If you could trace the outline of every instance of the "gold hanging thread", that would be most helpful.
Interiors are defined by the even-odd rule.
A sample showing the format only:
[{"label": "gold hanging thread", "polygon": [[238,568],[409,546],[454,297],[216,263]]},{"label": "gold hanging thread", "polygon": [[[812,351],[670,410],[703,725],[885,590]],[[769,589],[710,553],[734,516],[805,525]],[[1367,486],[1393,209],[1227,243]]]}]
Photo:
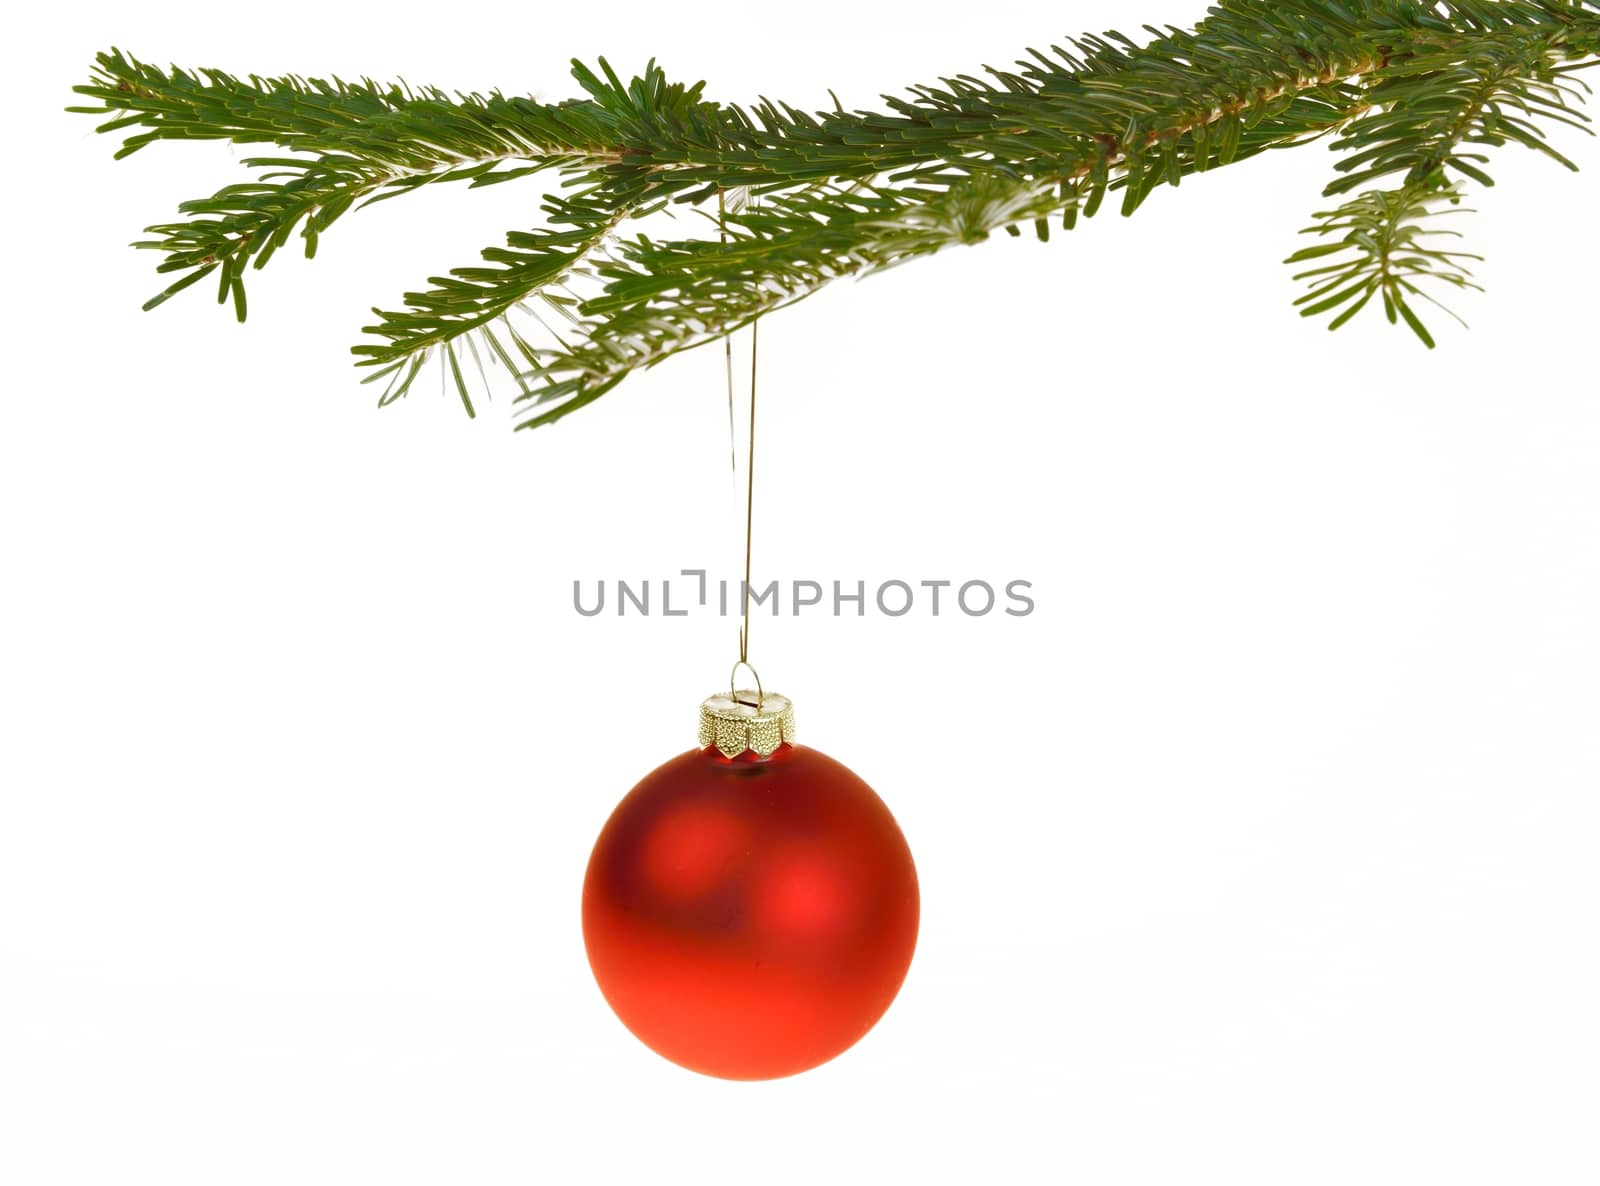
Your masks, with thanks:
[{"label": "gold hanging thread", "polygon": [[[734,384],[732,342],[731,333],[724,336],[730,455],[730,472],[736,473],[736,441],[734,407]],[[719,185],[718,199],[719,242],[723,245],[727,244],[725,191]]]},{"label": "gold hanging thread", "polygon": [[[730,672],[728,691],[708,698],[700,707],[699,740],[701,747],[714,745],[729,759],[749,750],[764,758],[795,738],[794,707],[786,696],[765,692],[759,675],[749,661],[750,598],[752,572],[754,464],[757,394],[758,318],[751,319],[750,385],[745,512],[744,565],[738,659]],[[737,475],[737,446],[734,401],[732,333],[725,335],[725,365],[728,400],[731,467]],[[727,244],[725,196],[718,190],[720,242]],[[736,683],[740,667],[746,668],[755,680],[755,690],[737,688]]]},{"label": "gold hanging thread", "polygon": [[[758,320],[758,316],[750,322],[751,334],[749,420],[747,451],[746,517],[744,578],[741,602],[741,620],[739,640],[739,663],[748,667],[749,647],[751,564],[753,533],[753,512],[754,456],[757,388]],[[731,466],[736,475],[736,434],[734,416],[734,381],[732,355],[732,332],[724,335],[726,381],[728,400]],[[728,242],[726,227],[727,206],[724,192],[719,186],[718,193],[719,238],[724,245]],[[749,197],[746,202],[754,203],[755,197]]]},{"label": "gold hanging thread", "polygon": [[756,405],[756,377],[758,320],[752,320],[751,325],[751,362],[750,411],[747,456],[747,470],[745,556],[742,614],[740,637],[740,661],[748,666],[748,646],[750,619],[749,608],[751,577],[751,564],[753,529],[753,494]]}]

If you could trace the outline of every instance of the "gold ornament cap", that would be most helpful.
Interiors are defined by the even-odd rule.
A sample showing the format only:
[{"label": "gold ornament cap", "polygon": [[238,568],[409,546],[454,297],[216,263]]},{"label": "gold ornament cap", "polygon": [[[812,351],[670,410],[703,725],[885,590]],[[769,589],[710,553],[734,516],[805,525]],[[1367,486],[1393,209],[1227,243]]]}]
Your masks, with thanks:
[{"label": "gold ornament cap", "polygon": [[755,690],[732,690],[716,694],[706,699],[700,706],[698,738],[701,748],[713,746],[731,760],[747,750],[766,758],[785,743],[793,743],[795,736],[795,720],[792,702],[783,695]]}]

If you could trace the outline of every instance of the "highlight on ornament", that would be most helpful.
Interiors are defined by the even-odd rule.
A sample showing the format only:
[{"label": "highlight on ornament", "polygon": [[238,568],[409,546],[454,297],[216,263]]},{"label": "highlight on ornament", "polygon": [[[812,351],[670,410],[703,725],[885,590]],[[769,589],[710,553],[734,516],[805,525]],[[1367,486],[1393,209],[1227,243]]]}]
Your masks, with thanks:
[{"label": "highlight on ornament", "polygon": [[[671,83],[653,61],[627,83],[606,64],[572,66],[584,96],[556,103],[389,83],[260,76],[153,66],[114,49],[100,54],[73,110],[103,118],[99,131],[123,135],[119,158],[160,140],[217,139],[275,149],[243,161],[251,178],[181,205],[177,220],[151,225],[136,246],[160,253],[159,272],[173,278],[146,309],[208,277],[243,321],[246,278],[298,235],[307,257],[345,213],[435,184],[496,185],[547,172],[544,218],[380,311],[353,352],[387,405],[430,376],[468,411],[498,386],[509,394],[517,428],[548,424],[602,397],[630,374],[738,329],[841,278],[865,276],[948,247],[1031,230],[1042,241],[1095,215],[1110,197],[1129,216],[1161,189],[1266,152],[1321,142],[1337,157],[1303,249],[1288,256],[1308,288],[1295,304],[1337,329],[1371,306],[1433,347],[1424,313],[1477,284],[1451,221],[1470,189],[1491,184],[1491,150],[1516,145],[1576,169],[1550,139],[1551,130],[1587,129],[1580,72],[1600,61],[1600,0],[1221,0],[1190,30],[1149,28],[1144,42],[1112,32],[1029,51],[1012,68],[949,76],[886,99],[887,110],[713,102],[702,84]],[[650,216],[682,207],[718,213],[693,237],[694,219],[670,220],[668,234],[649,234]]]},{"label": "highlight on ornament", "polygon": [[746,689],[713,696],[700,706],[699,745],[650,772],[615,808],[593,848],[582,892],[583,935],[594,977],[618,1018],[643,1043],[672,1062],[707,1075],[740,1080],[772,1079],[808,1070],[844,1052],[868,1032],[894,1000],[912,960],[919,923],[919,890],[912,854],[890,810],[864,781],[832,757],[795,743],[793,706],[781,695]]}]

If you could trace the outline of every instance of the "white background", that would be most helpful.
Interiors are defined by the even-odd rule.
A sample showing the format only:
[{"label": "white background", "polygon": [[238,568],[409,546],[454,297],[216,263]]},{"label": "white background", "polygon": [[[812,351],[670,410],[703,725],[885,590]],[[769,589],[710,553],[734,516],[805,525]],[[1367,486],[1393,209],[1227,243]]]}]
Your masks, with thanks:
[{"label": "white background", "polygon": [[1600,415],[1593,370],[1600,149],[1570,134],[1582,176],[1506,149],[1468,227],[1490,293],[1459,300],[1471,332],[1436,318],[1436,353],[1370,317],[1333,336],[1293,315],[1287,255],[1333,165],[1322,145],[1258,160],[1158,193],[1133,221],[1108,215],[1048,245],[1005,239],[827,292],[764,326],[756,568],[763,578],[1033,581],[1033,616],[760,619],[753,654],[767,682],[797,699],[804,739],[855,767],[892,805],[917,855],[925,899],[920,950],[898,1003],[859,1047],[810,1075],[758,1086],[696,1078],[640,1048],[607,1011],[584,962],[577,901],[590,843],[614,803],[645,771],[693,743],[694,710],[735,657],[732,621],[575,615],[572,580],[646,579],[735,560],[720,351],[677,358],[548,432],[510,434],[504,400],[470,423],[430,385],[380,414],[347,365],[367,311],[533,220],[538,183],[416,194],[346,218],[310,264],[286,252],[254,280],[246,327],[197,289],[145,316],[155,257],[125,245],[177,205],[242,177],[226,145],[159,145],[123,163],[64,106],[98,48],[239,71],[345,73],[567,97],[570,54],[710,80],[713,97],[869,106],[879,91],[996,62],[1075,30],[1199,17],[1195,3],[987,4],[957,22],[880,5],[80,4],[39,9],[11,43],[4,427],[0,434],[0,1179],[11,1185],[1064,1182],[1102,1184],[1588,1183],[1598,1180],[1600,811]]}]

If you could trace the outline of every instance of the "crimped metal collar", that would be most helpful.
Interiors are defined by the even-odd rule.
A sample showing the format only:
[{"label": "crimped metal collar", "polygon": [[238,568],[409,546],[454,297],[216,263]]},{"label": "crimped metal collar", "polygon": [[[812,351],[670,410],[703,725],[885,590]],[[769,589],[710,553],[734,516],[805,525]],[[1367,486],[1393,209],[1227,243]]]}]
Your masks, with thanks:
[{"label": "crimped metal collar", "polygon": [[701,748],[713,745],[727,757],[734,758],[748,749],[765,758],[785,743],[792,743],[795,737],[795,722],[792,702],[785,696],[751,690],[739,690],[716,694],[706,699],[700,707],[698,736]]}]

